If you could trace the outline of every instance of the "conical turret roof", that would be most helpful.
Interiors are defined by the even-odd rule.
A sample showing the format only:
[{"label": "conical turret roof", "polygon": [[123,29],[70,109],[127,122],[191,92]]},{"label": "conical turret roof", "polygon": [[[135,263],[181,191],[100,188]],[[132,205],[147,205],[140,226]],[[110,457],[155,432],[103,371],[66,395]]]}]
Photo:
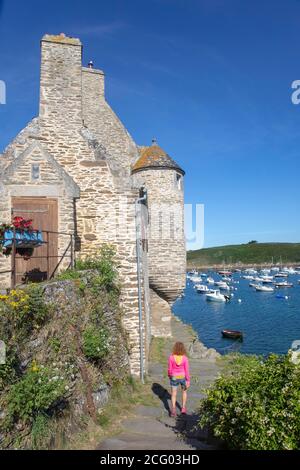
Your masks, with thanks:
[{"label": "conical turret roof", "polygon": [[154,141],[152,145],[148,147],[144,147],[141,151],[141,154],[139,158],[135,163],[132,168],[132,174],[143,170],[150,169],[173,169],[183,174],[185,173],[177,163]]}]

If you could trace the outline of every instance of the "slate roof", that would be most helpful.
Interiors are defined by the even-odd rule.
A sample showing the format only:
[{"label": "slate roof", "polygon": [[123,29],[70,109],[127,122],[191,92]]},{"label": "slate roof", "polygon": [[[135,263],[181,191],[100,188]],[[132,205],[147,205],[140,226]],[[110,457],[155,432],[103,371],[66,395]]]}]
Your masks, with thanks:
[{"label": "slate roof", "polygon": [[143,170],[150,169],[172,169],[176,170],[182,174],[185,174],[184,170],[160,147],[155,143],[149,147],[145,147],[141,150],[141,154],[139,158],[135,163],[132,168],[132,174]]}]

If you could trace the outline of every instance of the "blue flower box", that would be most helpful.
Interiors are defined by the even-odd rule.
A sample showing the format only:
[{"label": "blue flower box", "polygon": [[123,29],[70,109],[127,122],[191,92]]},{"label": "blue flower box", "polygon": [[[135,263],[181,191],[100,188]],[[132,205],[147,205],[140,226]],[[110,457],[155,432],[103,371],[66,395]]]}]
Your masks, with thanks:
[{"label": "blue flower box", "polygon": [[[39,246],[43,244],[43,237],[41,231],[24,231],[16,230],[15,233],[16,247],[26,247],[30,246],[30,247],[34,246],[35,247]],[[12,247],[14,236],[14,231],[9,229],[4,231],[2,246],[6,248]]]}]

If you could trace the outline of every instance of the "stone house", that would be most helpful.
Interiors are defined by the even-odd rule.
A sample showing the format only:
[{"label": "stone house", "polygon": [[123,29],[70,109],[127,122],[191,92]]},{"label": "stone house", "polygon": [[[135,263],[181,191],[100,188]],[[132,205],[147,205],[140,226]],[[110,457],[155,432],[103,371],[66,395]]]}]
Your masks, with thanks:
[{"label": "stone house", "polygon": [[0,255],[0,289],[11,287],[12,279],[18,284],[33,276],[48,279],[56,272],[69,266],[73,259],[94,252],[104,243],[110,243],[116,247],[122,289],[121,296],[124,326],[128,332],[131,350],[130,358],[132,373],[140,374],[142,365],[147,370],[147,354],[151,335],[170,335],[170,306],[181,293],[185,283],[185,244],[183,224],[183,170],[154,142],[148,147],[138,146],[105,100],[104,87],[104,73],[91,65],[82,67],[82,47],[81,40],[60,35],[44,35],[41,41],[41,63],[39,112],[8,146],[0,156],[0,222],[11,222],[12,216],[19,215],[33,219],[35,228],[43,231],[44,245],[36,249],[33,257],[26,262],[19,255],[13,258]]}]

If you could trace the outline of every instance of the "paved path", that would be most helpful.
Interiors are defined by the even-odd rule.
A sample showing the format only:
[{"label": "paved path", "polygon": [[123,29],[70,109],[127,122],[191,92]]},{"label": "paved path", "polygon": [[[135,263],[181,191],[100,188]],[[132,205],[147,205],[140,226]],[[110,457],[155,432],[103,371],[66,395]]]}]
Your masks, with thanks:
[{"label": "paved path", "polygon": [[185,417],[180,415],[179,406],[177,419],[169,417],[170,396],[169,391],[169,382],[166,376],[166,365],[155,363],[150,364],[149,371],[150,386],[155,398],[155,406],[147,406],[137,405],[133,411],[133,416],[124,420],[122,424],[123,430],[120,434],[104,440],[97,448],[103,450],[176,450],[199,449],[208,450],[216,448],[217,444],[207,438],[206,432],[193,429],[198,419],[197,412],[200,399],[204,397],[202,388],[209,385],[219,373],[220,367],[217,362],[213,351],[206,348],[196,340],[192,330],[174,317],[172,321],[172,338],[168,339],[165,349],[166,362],[174,341],[181,340],[190,350],[190,370],[192,378],[188,394],[188,413]]}]

